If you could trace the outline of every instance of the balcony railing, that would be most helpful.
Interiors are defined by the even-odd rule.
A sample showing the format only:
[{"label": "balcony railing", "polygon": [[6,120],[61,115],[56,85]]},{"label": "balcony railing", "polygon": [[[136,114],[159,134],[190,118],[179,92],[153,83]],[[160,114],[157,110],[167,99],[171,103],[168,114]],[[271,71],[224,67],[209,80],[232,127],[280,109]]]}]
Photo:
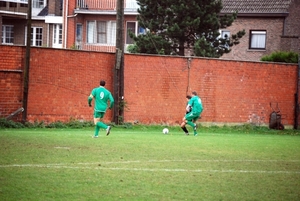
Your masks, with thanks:
[{"label": "balcony railing", "polygon": [[0,0],[2,1],[16,3],[26,3],[27,5],[28,1],[29,0]]},{"label": "balcony railing", "polygon": [[22,3],[20,3],[21,1],[2,1],[0,4],[0,13],[12,14],[19,15],[26,15],[28,10],[28,5],[26,1],[25,4],[23,0]]},{"label": "balcony railing", "polygon": [[[79,9],[98,10],[116,10],[117,2],[117,0],[77,0],[77,7],[75,8]],[[124,0],[124,10],[137,11],[137,10],[139,7],[136,1],[137,0]]]},{"label": "balcony railing", "polygon": [[116,46],[113,44],[97,44],[81,43],[77,43],[76,45],[76,49],[80,50],[91,51],[110,52],[116,52]]}]

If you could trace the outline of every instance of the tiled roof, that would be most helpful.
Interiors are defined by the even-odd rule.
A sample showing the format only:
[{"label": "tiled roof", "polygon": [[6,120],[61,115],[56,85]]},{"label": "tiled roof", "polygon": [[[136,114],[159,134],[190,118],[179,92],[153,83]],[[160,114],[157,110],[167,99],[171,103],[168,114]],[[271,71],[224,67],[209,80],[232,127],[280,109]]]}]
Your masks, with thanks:
[{"label": "tiled roof", "polygon": [[222,0],[223,4],[223,8],[221,12],[222,13],[231,13],[237,11],[241,14],[242,13],[287,13],[292,0]]}]

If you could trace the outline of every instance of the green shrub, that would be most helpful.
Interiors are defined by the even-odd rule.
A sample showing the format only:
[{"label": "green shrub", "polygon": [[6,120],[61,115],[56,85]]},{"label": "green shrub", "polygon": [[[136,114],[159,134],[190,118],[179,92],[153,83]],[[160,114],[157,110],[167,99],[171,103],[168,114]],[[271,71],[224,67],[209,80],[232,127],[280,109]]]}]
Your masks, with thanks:
[{"label": "green shrub", "polygon": [[46,124],[46,128],[67,128],[67,125],[60,121],[56,121],[56,122],[49,123],[47,126]]},{"label": "green shrub", "polygon": [[15,122],[11,120],[8,120],[4,118],[0,118],[0,128],[79,128],[90,127],[94,127],[94,123],[91,121],[81,121],[73,119],[69,119],[71,120],[68,122],[63,122],[59,121],[48,123],[48,124],[43,121],[37,122],[39,121],[34,121],[33,123],[29,122],[26,122],[23,124],[19,122]]},{"label": "green shrub", "polygon": [[86,121],[78,120],[71,118],[69,122],[66,123],[66,126],[70,128],[78,128],[89,127],[93,127],[94,125],[95,124],[91,121]]},{"label": "green shrub", "polygon": [[4,118],[0,118],[0,128],[22,128],[26,127],[22,124],[18,122],[15,122],[11,120],[8,120]]},{"label": "green shrub", "polygon": [[263,56],[261,59],[261,61],[267,61],[276,62],[293,63],[298,63],[298,53],[294,52],[276,51],[278,52],[275,52],[270,55]]},{"label": "green shrub", "polygon": [[25,122],[25,127],[30,128],[45,128],[46,126],[44,122],[42,121],[40,122],[36,121],[32,122],[34,123],[29,122]]},{"label": "green shrub", "polygon": [[138,53],[138,48],[136,44],[130,44],[129,46],[128,44],[127,51],[130,53]]}]

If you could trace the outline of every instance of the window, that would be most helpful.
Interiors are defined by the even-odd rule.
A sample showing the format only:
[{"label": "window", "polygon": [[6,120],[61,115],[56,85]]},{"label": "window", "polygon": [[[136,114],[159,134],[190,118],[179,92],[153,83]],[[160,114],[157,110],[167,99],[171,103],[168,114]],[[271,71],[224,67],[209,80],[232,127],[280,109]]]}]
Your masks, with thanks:
[{"label": "window", "polygon": [[[31,45],[34,46],[42,46],[42,28],[40,27],[32,27],[31,30]],[[25,31],[26,35],[25,33],[25,38],[27,37],[26,34],[27,36],[27,31]],[[25,30],[27,30],[27,27],[25,27]]]},{"label": "window", "polygon": [[82,35],[83,30],[82,28],[82,24],[79,24],[79,22],[76,26],[76,47],[77,49],[81,49]]},{"label": "window", "polygon": [[142,34],[146,34],[146,29],[139,26],[138,31],[139,29],[138,33],[139,35]]},{"label": "window", "polygon": [[0,7],[6,7],[6,2],[2,1],[0,1]]},{"label": "window", "polygon": [[27,8],[28,6],[28,4],[25,4],[21,3],[20,6],[21,7]]},{"label": "window", "polygon": [[90,21],[88,22],[87,23],[87,43],[96,43],[95,39],[94,38],[95,27],[95,23],[94,21]]},{"label": "window", "polygon": [[129,31],[130,31],[136,35],[145,34],[146,34],[146,29],[143,28],[139,26],[136,26],[139,24],[136,22],[127,22],[126,31],[126,44],[133,44],[134,42],[134,41],[131,37],[130,39]]},{"label": "window", "polygon": [[17,3],[11,2],[9,2],[9,7],[12,8],[17,8]]},{"label": "window", "polygon": [[[223,49],[224,50],[229,50],[230,48],[229,44],[230,36],[230,31],[228,30],[219,30],[219,34],[220,34],[217,38],[219,42],[218,47],[219,48]],[[215,46],[214,43],[210,43],[213,45],[211,46]]]},{"label": "window", "polygon": [[127,22],[127,26],[126,37],[126,44],[133,44],[134,42],[132,38],[130,38],[129,32],[131,32],[135,34],[136,34],[136,22]]},{"label": "window", "polygon": [[45,3],[44,0],[32,0],[32,7],[35,8],[44,8],[45,6],[44,7]]},{"label": "window", "polygon": [[14,26],[12,25],[2,25],[2,44],[13,44],[14,42]]},{"label": "window", "polygon": [[258,31],[250,30],[250,38],[249,49],[265,49],[266,47],[266,31]]},{"label": "window", "polygon": [[54,24],[53,27],[54,25],[53,34],[53,47],[61,48],[62,46],[62,24]]},{"label": "window", "polygon": [[87,24],[87,43],[94,44],[92,43],[104,44],[115,45],[116,41],[116,22],[114,21],[88,21]]},{"label": "window", "polygon": [[230,31],[226,30],[220,30],[220,37],[224,39],[226,38],[229,39],[230,37]]},{"label": "window", "polygon": [[99,21],[98,23],[97,21],[97,43],[103,43],[103,44],[107,43],[106,28],[106,24],[105,20],[103,23],[103,21]]}]

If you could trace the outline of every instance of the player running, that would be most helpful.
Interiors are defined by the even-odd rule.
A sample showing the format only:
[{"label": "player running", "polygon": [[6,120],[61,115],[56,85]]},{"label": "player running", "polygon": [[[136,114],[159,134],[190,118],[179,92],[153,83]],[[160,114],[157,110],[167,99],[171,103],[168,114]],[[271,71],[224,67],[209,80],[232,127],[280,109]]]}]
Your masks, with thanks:
[{"label": "player running", "polygon": [[114,99],[110,91],[108,90],[104,87],[106,83],[103,79],[100,82],[100,87],[94,88],[88,98],[88,103],[89,107],[92,107],[91,103],[93,99],[95,100],[94,107],[94,116],[95,132],[93,137],[97,139],[100,128],[102,128],[106,129],[106,133],[107,137],[110,134],[111,126],[108,126],[102,122],[101,121],[101,120],[104,116],[106,112],[108,104],[108,100],[110,103],[109,109],[113,108],[114,103]]},{"label": "player running", "polygon": [[[191,125],[189,126],[193,127],[194,132],[194,136],[197,136],[197,124],[195,123],[200,117],[201,112],[202,114],[203,108],[203,107],[201,99],[200,99],[195,91],[194,92],[193,90],[192,95],[186,107],[186,112],[188,112],[183,119],[183,122],[181,123],[181,127],[183,131],[184,131],[186,135],[189,135],[189,133],[186,127],[186,124]],[[189,112],[190,108],[192,110]]]}]

